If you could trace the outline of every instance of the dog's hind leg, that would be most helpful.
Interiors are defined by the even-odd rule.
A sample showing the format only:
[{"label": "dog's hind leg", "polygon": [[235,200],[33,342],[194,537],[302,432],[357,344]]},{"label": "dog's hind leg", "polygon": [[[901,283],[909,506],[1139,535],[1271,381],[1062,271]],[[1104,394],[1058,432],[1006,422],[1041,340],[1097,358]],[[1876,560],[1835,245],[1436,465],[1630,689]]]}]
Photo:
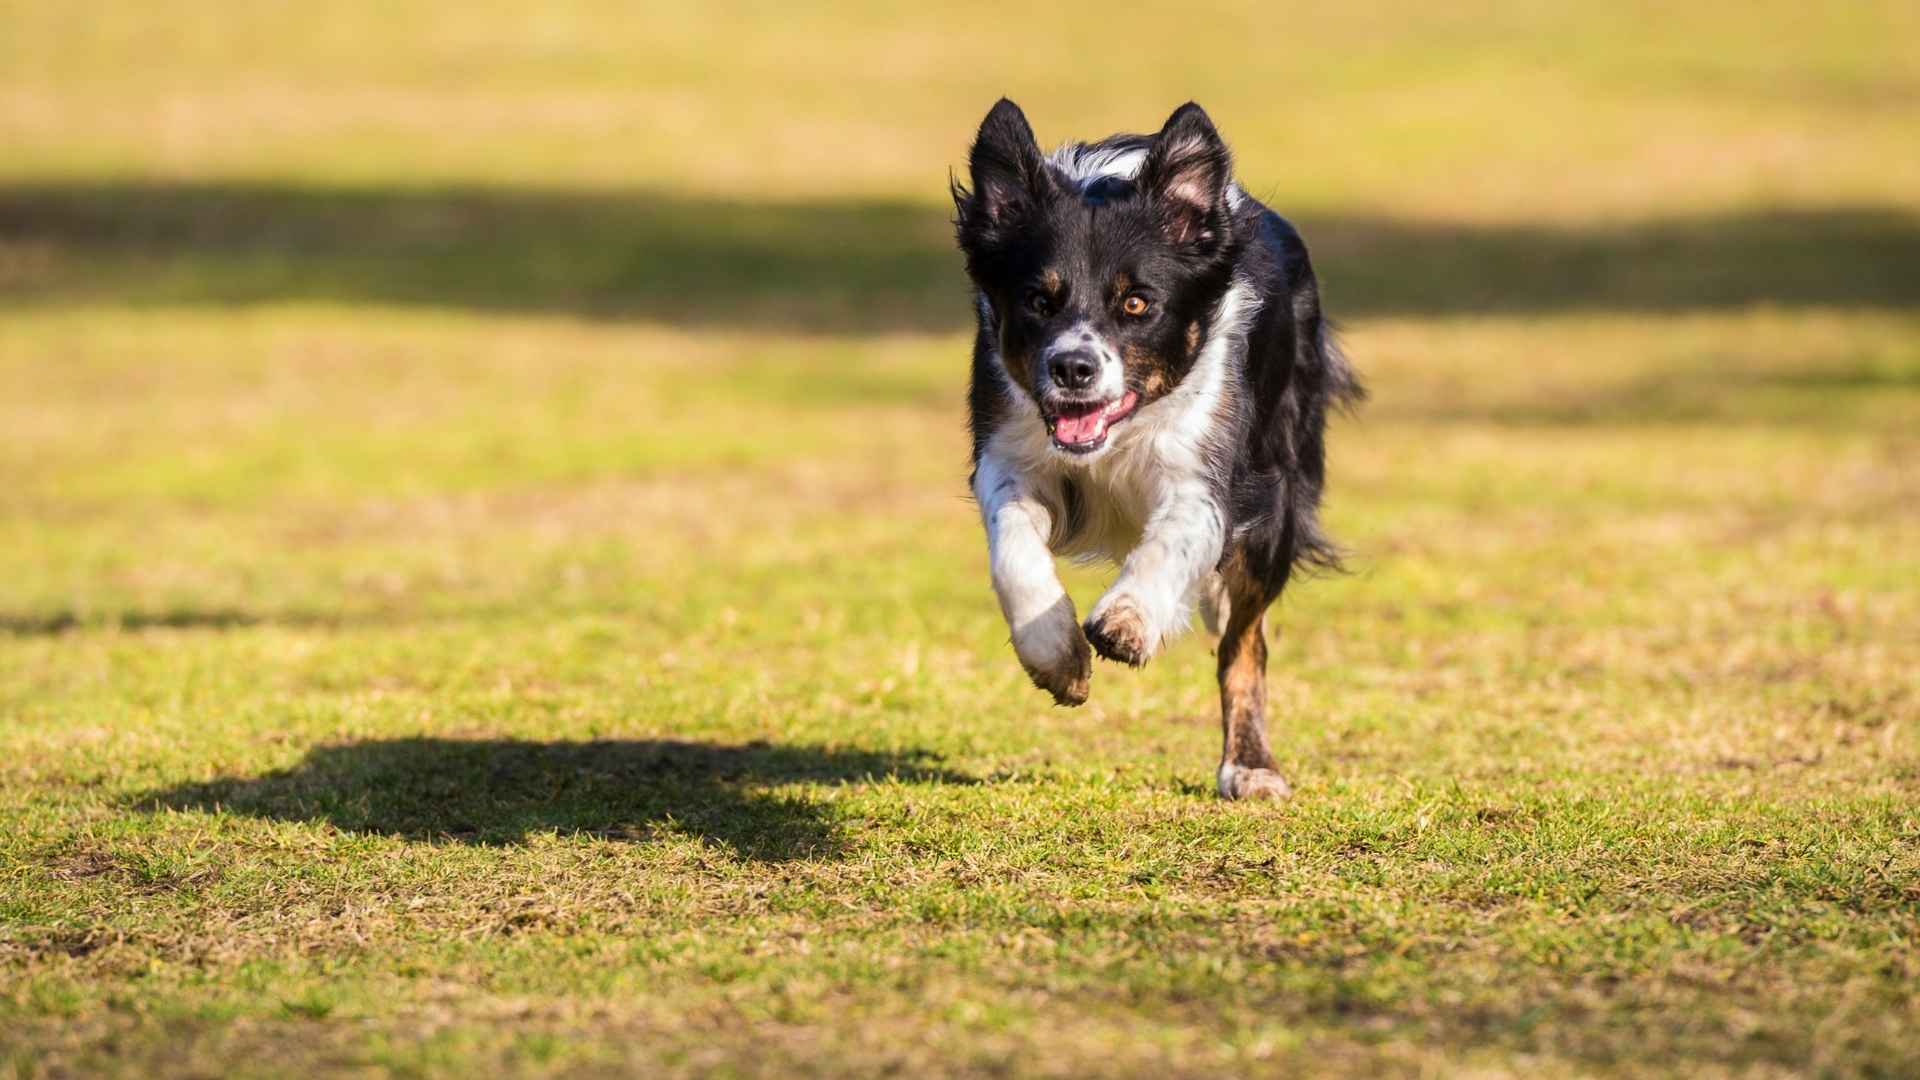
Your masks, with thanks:
[{"label": "dog's hind leg", "polygon": [[1235,559],[1223,574],[1229,607],[1217,653],[1223,729],[1223,752],[1217,775],[1218,794],[1227,799],[1286,798],[1292,791],[1275,766],[1266,735],[1266,644],[1264,636],[1264,611],[1279,590],[1270,591]]}]

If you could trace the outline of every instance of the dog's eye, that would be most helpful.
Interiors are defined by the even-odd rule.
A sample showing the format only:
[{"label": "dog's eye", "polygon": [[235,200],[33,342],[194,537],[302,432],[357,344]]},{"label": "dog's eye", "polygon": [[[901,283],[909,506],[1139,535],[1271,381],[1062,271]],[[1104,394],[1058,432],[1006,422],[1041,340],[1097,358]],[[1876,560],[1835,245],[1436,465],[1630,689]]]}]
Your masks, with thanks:
[{"label": "dog's eye", "polygon": [[1029,293],[1026,301],[1028,309],[1037,316],[1046,317],[1054,314],[1055,308],[1053,300],[1047,294],[1037,291]]},{"label": "dog's eye", "polygon": [[1122,303],[1122,309],[1126,315],[1136,318],[1146,315],[1151,307],[1150,301],[1142,295],[1135,293],[1127,296]]}]

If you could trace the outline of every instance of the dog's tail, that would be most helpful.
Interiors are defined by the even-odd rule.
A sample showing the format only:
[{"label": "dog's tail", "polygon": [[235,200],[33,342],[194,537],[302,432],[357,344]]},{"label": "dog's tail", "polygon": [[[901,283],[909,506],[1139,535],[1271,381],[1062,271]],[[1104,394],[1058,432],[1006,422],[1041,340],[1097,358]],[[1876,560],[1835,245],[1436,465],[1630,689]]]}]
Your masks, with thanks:
[{"label": "dog's tail", "polygon": [[1338,332],[1331,319],[1320,317],[1315,336],[1313,369],[1318,376],[1317,392],[1309,394],[1309,408],[1303,411],[1302,420],[1309,430],[1302,432],[1308,457],[1307,478],[1315,486],[1309,497],[1292,499],[1293,562],[1296,570],[1344,573],[1349,553],[1322,530],[1318,513],[1324,481],[1324,429],[1329,413],[1352,414],[1368,397],[1366,389],[1340,343]]}]

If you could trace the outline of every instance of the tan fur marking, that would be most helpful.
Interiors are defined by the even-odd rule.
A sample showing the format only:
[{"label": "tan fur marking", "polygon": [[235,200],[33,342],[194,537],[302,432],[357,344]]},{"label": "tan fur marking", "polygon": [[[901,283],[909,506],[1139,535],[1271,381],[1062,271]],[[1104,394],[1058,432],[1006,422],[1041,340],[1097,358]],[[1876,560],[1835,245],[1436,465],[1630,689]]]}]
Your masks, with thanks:
[{"label": "tan fur marking", "polygon": [[1143,372],[1140,378],[1140,385],[1144,400],[1152,401],[1172,389],[1165,358],[1151,351],[1129,344],[1123,350],[1122,358],[1128,372]]},{"label": "tan fur marking", "polygon": [[1264,613],[1268,599],[1262,587],[1245,572],[1242,559],[1234,558],[1222,569],[1229,597],[1229,616],[1217,652],[1223,728],[1222,774],[1233,778],[1231,791],[1223,779],[1222,795],[1231,798],[1273,798],[1288,795],[1288,787],[1276,770],[1265,730],[1267,649],[1264,637]]},{"label": "tan fur marking", "polygon": [[[1219,678],[1223,713],[1223,760],[1246,768],[1272,768],[1273,764],[1264,729],[1266,651],[1263,614],[1256,613],[1251,620],[1230,616],[1228,631],[1221,641]],[[1236,597],[1231,601],[1236,609],[1249,598]]]}]

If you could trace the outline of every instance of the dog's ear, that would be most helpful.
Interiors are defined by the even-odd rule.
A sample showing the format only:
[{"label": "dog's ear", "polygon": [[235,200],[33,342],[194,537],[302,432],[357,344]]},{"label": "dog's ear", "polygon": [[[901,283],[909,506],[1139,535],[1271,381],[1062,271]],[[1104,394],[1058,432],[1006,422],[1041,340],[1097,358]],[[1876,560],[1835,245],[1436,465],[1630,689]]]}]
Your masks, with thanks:
[{"label": "dog's ear", "polygon": [[1204,110],[1190,101],[1174,111],[1153,141],[1136,183],[1147,194],[1170,241],[1179,246],[1210,247],[1222,236],[1227,219],[1226,195],[1231,176],[1231,154]]},{"label": "dog's ear", "polygon": [[952,185],[958,215],[957,222],[963,238],[972,232],[1002,228],[1019,220],[1054,188],[1053,181],[1046,167],[1033,132],[1021,108],[1004,97],[995,104],[981,124],[969,156],[971,191],[957,183]]}]

